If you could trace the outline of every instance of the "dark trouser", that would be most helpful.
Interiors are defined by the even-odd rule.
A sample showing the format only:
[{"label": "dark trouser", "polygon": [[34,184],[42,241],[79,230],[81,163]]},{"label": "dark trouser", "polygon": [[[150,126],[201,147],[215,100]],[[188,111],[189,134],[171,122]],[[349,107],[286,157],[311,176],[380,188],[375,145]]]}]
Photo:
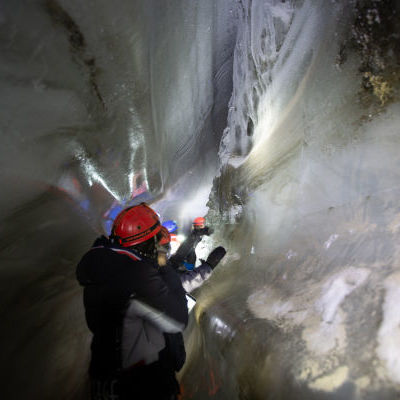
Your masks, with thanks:
[{"label": "dark trouser", "polygon": [[158,362],[145,366],[140,366],[123,372],[116,378],[96,379],[92,378],[91,383],[91,400],[175,400],[179,391],[179,385],[176,379],[174,370],[163,365]]}]

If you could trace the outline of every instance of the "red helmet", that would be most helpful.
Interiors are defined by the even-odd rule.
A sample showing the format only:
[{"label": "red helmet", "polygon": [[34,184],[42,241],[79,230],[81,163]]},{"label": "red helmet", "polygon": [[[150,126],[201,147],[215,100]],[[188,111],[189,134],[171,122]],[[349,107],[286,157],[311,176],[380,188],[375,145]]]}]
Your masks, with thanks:
[{"label": "red helmet", "polygon": [[157,234],[161,229],[161,225],[157,215],[146,203],[141,203],[141,204],[127,208],[118,214],[114,222],[112,230],[112,236],[114,236],[120,245],[124,247],[129,247],[146,241]]},{"label": "red helmet", "polygon": [[159,236],[159,244],[162,246],[169,244],[171,240],[171,237],[169,232],[167,228],[163,226],[162,225],[158,238]]},{"label": "red helmet", "polygon": [[205,225],[205,218],[203,217],[196,217],[198,218],[194,219],[193,223],[193,227],[203,228]]}]

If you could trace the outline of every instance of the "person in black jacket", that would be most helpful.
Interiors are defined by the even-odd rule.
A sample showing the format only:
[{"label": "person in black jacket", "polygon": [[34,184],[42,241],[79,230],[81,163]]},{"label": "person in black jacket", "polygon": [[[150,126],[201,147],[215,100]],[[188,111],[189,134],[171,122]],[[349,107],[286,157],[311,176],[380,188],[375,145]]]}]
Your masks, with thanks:
[{"label": "person in black jacket", "polygon": [[175,252],[171,257],[171,259],[176,265],[179,263],[183,265],[188,270],[193,270],[196,264],[196,260],[197,258],[195,249],[204,236],[208,236],[213,233],[213,229],[205,225],[205,217],[198,217],[193,221],[192,225],[192,229],[187,238],[183,241]]},{"label": "person in black jacket", "polygon": [[[226,254],[226,250],[221,246],[217,247],[211,252],[206,260],[201,260],[201,264],[197,267],[187,269],[187,259],[194,250],[193,246],[185,246],[185,252],[178,248],[178,251],[171,256],[169,256],[170,250],[171,237],[169,232],[166,227],[162,226],[160,233],[159,248],[158,256],[159,256],[159,265],[168,265],[178,273],[183,287],[188,294],[199,287],[211,276],[212,272]],[[193,240],[190,239],[185,242],[194,244]]]},{"label": "person in black jacket", "polygon": [[93,399],[136,400],[146,399],[169,400],[175,399],[180,389],[174,373],[183,366],[185,359],[185,350],[181,333],[188,323],[188,312],[184,289],[176,272],[167,265],[160,267],[157,262],[157,248],[161,226],[157,214],[144,203],[123,210],[115,219],[110,238],[102,237],[96,240],[93,246],[82,258],[77,267],[77,279],[84,288],[84,303],[87,325],[93,334],[89,372],[92,386],[91,394]]}]

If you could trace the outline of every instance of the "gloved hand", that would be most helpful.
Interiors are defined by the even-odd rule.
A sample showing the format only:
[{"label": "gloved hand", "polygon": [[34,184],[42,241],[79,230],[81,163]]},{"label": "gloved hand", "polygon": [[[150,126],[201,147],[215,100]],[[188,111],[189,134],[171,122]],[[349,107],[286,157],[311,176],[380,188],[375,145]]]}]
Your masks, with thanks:
[{"label": "gloved hand", "polygon": [[220,247],[215,248],[209,255],[206,261],[207,265],[208,263],[213,270],[216,266],[217,266],[221,259],[225,256],[226,252],[225,248],[221,247],[223,246],[218,246]]}]

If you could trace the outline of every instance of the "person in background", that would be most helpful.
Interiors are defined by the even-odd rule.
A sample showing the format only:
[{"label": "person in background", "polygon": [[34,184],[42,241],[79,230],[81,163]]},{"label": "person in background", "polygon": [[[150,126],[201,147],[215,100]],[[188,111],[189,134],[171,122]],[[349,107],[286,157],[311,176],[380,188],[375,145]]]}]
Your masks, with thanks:
[{"label": "person in background", "polygon": [[160,248],[158,252],[159,256],[159,265],[169,265],[179,274],[183,288],[188,293],[201,286],[211,275],[214,269],[225,255],[227,251],[221,246],[215,248],[209,255],[206,261],[201,260],[201,264],[197,267],[188,269],[185,264],[185,259],[187,259],[187,255],[178,252],[170,256],[170,249],[171,237],[168,231],[164,226],[160,233],[161,237],[159,243]]},{"label": "person in background", "polygon": [[161,225],[157,214],[145,203],[124,209],[116,218],[109,238],[102,236],[95,241],[92,247],[82,258],[77,267],[76,273],[77,279],[84,288],[84,305],[87,324],[93,335],[91,346],[91,359],[89,369],[92,399],[134,400],[172,400],[177,398],[179,387],[175,373],[181,369],[186,357],[182,333],[188,322],[188,312],[185,293],[178,275],[169,265],[158,265],[161,234]]},{"label": "person in background", "polygon": [[182,242],[178,249],[174,252],[175,258],[183,263],[187,270],[191,270],[195,267],[197,258],[196,253],[196,248],[199,243],[202,239],[204,235],[208,236],[214,233],[212,229],[205,225],[205,217],[198,217],[194,219],[192,225],[192,229],[190,233],[186,239]]}]

